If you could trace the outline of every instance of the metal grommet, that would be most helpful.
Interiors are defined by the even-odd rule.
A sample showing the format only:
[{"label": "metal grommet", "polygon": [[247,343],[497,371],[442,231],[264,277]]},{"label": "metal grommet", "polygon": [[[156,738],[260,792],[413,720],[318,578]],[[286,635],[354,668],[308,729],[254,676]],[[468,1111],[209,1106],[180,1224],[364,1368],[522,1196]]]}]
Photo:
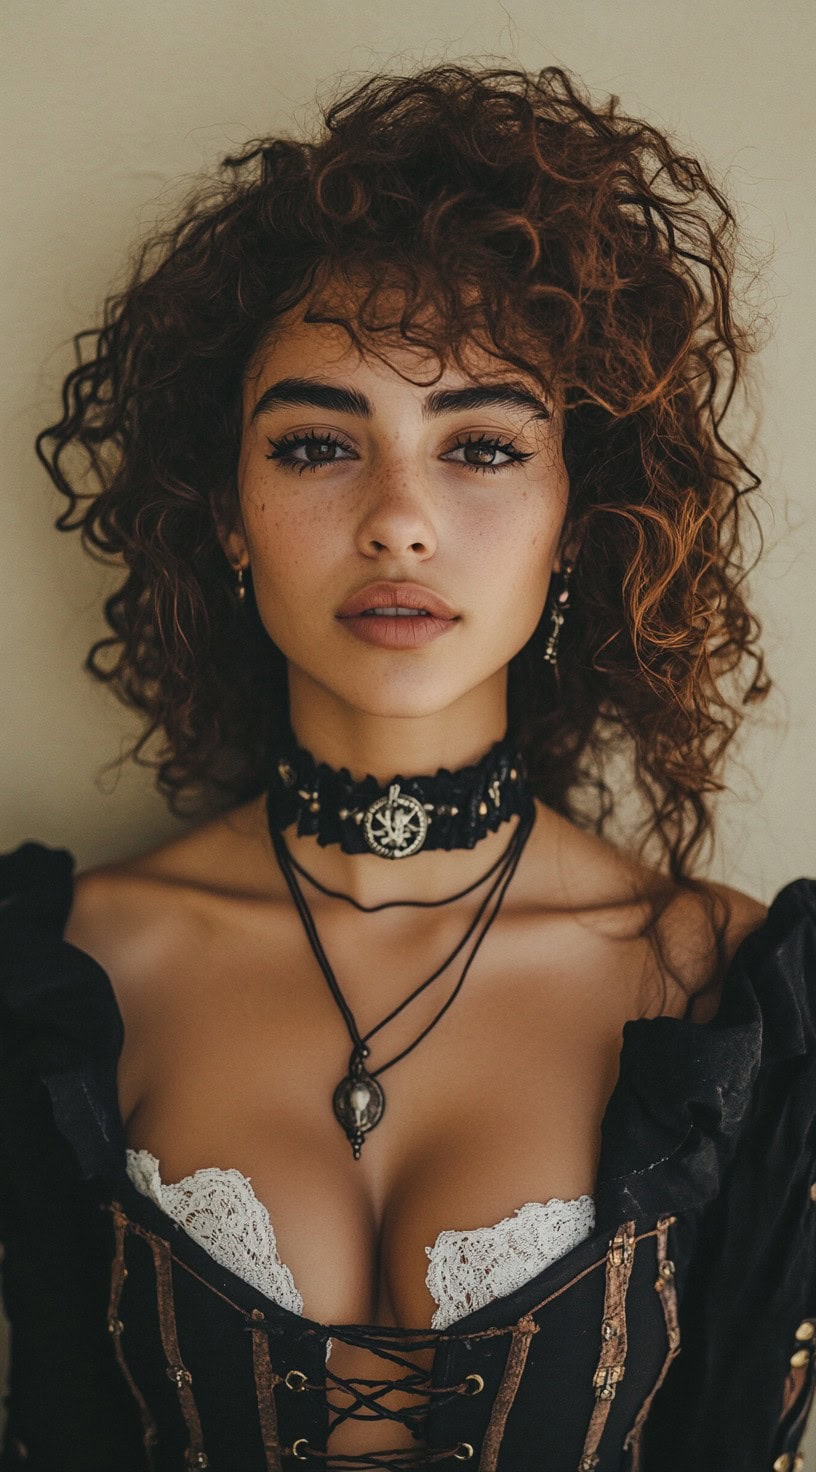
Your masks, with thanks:
[{"label": "metal grommet", "polygon": [[303,1460],[308,1460],[309,1447],[306,1438],[299,1438],[292,1444],[292,1454],[296,1459]]},{"label": "metal grommet", "polygon": [[189,1371],[184,1366],[178,1365],[169,1365],[166,1370],[167,1377],[172,1380],[179,1386],[192,1383],[192,1377]]},{"label": "metal grommet", "polygon": [[296,1369],[290,1369],[286,1374],[284,1378],[284,1382],[289,1389],[295,1391],[302,1391],[305,1387],[308,1376],[303,1372]]},{"label": "metal grommet", "polygon": [[673,1278],[675,1274],[675,1265],[673,1261],[669,1259],[665,1259],[660,1262],[659,1269],[661,1276],[667,1279]]},{"label": "metal grommet", "polygon": [[464,1461],[469,1460],[474,1456],[474,1447],[469,1443],[465,1442],[461,1442],[453,1455],[455,1459]]},{"label": "metal grommet", "polygon": [[474,1371],[465,1376],[464,1385],[470,1387],[464,1392],[469,1395],[475,1395],[481,1392],[484,1388],[485,1383],[483,1377]]}]

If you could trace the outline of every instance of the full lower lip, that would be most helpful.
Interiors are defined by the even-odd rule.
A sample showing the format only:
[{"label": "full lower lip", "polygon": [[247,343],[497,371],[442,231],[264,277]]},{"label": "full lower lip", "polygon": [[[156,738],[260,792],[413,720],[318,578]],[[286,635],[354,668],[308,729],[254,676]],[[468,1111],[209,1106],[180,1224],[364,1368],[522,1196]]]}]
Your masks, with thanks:
[{"label": "full lower lip", "polygon": [[381,615],[367,616],[363,614],[352,616],[339,616],[338,621],[354,635],[365,642],[381,647],[395,649],[408,649],[420,647],[455,627],[458,622],[457,618],[448,619],[430,615],[405,616],[401,615]]}]

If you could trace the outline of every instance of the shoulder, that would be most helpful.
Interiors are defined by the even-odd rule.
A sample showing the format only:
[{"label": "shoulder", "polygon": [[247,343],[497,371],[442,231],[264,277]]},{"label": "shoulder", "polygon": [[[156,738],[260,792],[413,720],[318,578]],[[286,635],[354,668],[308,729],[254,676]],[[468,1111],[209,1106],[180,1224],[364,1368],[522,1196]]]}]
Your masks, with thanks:
[{"label": "shoulder", "polygon": [[63,934],[64,942],[95,962],[104,972],[123,1027],[124,1044],[117,1067],[118,1093],[122,1119],[129,1119],[143,1095],[169,1015],[190,1003],[198,960],[209,955],[219,912],[199,854],[214,843],[217,853],[223,849],[213,831],[215,823],[205,823],[192,831],[127,858],[86,868],[76,874]]},{"label": "shoulder", "polygon": [[700,994],[694,1005],[694,1021],[705,1021],[717,1011],[722,981],[743,940],[765,925],[769,908],[749,893],[713,880],[696,878],[691,885],[680,884],[625,849],[566,818],[542,808],[538,884],[548,900],[573,915],[597,951],[622,979],[628,971],[635,995],[633,1004],[641,1015],[684,1015],[690,996]]},{"label": "shoulder", "polygon": [[71,907],[66,920],[64,939],[96,959],[108,974],[123,1012],[132,1012],[149,990],[152,976],[164,982],[174,962],[205,941],[214,921],[216,896],[235,893],[237,856],[243,852],[246,827],[246,805],[205,821],[189,831],[123,859],[90,867],[75,874]]},{"label": "shoulder", "polygon": [[767,919],[768,907],[749,893],[723,883],[699,878],[693,888],[677,887],[657,921],[657,930],[668,964],[668,983],[674,987],[675,1003],[683,1014],[689,1005],[691,1021],[702,1023],[712,1020],[719,1010],[724,984],[736,954],[747,937],[761,931]]},{"label": "shoulder", "polygon": [[684,934],[691,945],[705,933],[705,921],[719,929],[721,934],[725,960],[729,962],[745,937],[764,923],[768,914],[768,906],[746,892],[725,884],[707,879],[696,879],[693,888],[674,886],[669,893],[666,907],[661,916],[667,932],[679,941]]},{"label": "shoulder", "polygon": [[175,840],[146,854],[95,866],[75,874],[72,899],[63,935],[66,941],[94,957],[108,973],[122,1005],[134,992],[143,989],[147,977],[165,970],[175,951],[194,928],[205,920],[205,911],[195,905],[196,886],[185,880],[184,865],[171,861]]},{"label": "shoulder", "polygon": [[674,882],[661,871],[616,844],[542,807],[542,879],[546,881],[546,892],[566,908],[618,914],[621,926],[635,932],[660,915],[680,933],[699,929],[700,914],[708,910],[723,917],[728,947],[735,949],[745,934],[765,919],[767,907],[745,891],[708,880],[698,880],[692,890]]},{"label": "shoulder", "polygon": [[763,925],[769,913],[769,907],[764,903],[747,892],[713,881],[704,881],[704,887],[723,907],[725,919],[725,936],[726,949],[730,959],[745,937]]}]

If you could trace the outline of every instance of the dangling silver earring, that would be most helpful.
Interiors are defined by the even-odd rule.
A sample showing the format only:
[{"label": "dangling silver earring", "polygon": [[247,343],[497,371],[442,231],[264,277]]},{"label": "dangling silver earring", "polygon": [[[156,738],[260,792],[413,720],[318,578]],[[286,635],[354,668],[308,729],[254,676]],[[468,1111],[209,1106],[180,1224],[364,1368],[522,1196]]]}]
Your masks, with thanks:
[{"label": "dangling silver earring", "polygon": [[575,565],[565,563],[559,573],[554,574],[560,580],[550,600],[549,606],[551,625],[543,656],[544,661],[557,668],[557,648],[561,628],[564,623],[566,613],[569,607],[569,579]]},{"label": "dangling silver earring", "polygon": [[234,569],[237,573],[237,584],[236,593],[239,604],[244,605],[246,594],[246,590],[244,582],[244,567],[240,564],[235,564]]}]

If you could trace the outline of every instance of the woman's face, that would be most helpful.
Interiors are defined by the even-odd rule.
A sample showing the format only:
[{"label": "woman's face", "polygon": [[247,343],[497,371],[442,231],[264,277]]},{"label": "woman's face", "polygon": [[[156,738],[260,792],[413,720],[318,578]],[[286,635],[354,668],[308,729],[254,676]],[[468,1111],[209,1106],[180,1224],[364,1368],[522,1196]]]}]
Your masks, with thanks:
[{"label": "woman's face", "polygon": [[[302,306],[266,350],[245,385],[243,430],[238,475],[241,522],[227,542],[231,559],[249,561],[256,602],[265,629],[288,660],[290,699],[301,702],[310,690],[340,707],[378,717],[426,716],[458,705],[472,716],[478,693],[505,701],[507,663],[530,637],[541,617],[567,506],[568,484],[561,448],[563,423],[544,401],[538,384],[474,346],[466,360],[468,376],[454,366],[428,388],[405,380],[391,365],[413,378],[433,378],[436,365],[409,348],[389,352],[387,362],[363,358],[340,326],[302,322]],[[440,635],[429,639],[418,615],[399,625],[386,618],[372,635],[370,621],[342,619],[338,612],[350,596],[379,581],[408,582],[442,597],[455,617]],[[526,390],[536,402],[499,402],[499,385]],[[483,397],[470,408],[456,398],[457,392],[477,386]]]}]

